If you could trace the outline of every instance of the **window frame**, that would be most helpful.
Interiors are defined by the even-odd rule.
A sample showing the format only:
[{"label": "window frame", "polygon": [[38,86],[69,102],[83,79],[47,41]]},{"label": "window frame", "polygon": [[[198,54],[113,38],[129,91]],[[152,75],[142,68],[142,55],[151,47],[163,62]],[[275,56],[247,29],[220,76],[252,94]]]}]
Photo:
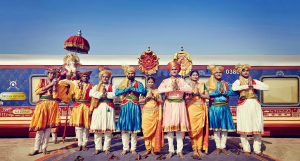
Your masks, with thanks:
[{"label": "window frame", "polygon": [[264,91],[259,91],[260,95],[260,100],[262,105],[268,107],[272,106],[275,107],[280,107],[284,106],[289,107],[299,106],[300,104],[300,77],[296,75],[291,75],[285,76],[287,75],[281,76],[271,75],[273,76],[262,76],[260,79],[260,80],[262,83],[265,78],[273,78],[277,79],[276,78],[280,79],[285,78],[296,78],[298,82],[298,92],[297,90],[298,98],[298,102],[296,103],[264,103]]},{"label": "window frame", "polygon": [[32,97],[34,93],[32,92],[35,87],[31,86],[33,85],[32,82],[33,77],[40,77],[47,78],[47,75],[43,74],[34,74],[30,76],[29,79],[30,79],[29,82],[29,89],[30,87],[29,94],[29,103],[32,105],[36,105],[37,103],[38,102],[33,102],[33,97]]}]

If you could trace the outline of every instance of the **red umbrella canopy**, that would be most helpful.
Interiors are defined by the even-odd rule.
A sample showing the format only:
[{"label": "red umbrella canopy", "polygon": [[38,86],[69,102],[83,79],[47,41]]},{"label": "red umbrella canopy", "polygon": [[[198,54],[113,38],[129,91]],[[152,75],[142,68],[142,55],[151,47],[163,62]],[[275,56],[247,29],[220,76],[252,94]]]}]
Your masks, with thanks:
[{"label": "red umbrella canopy", "polygon": [[78,35],[74,35],[69,37],[64,43],[64,49],[68,50],[68,51],[80,53],[84,54],[88,54],[88,52],[90,49],[89,43],[88,42],[85,38],[81,36],[81,30],[79,30]]}]

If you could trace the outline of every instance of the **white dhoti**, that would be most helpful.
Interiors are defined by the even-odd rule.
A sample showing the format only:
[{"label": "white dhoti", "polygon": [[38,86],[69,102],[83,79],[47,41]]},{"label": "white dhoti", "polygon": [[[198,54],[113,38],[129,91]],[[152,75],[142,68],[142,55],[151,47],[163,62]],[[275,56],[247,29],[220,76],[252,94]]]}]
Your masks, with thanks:
[{"label": "white dhoti", "polygon": [[76,136],[78,140],[78,146],[86,146],[88,141],[89,135],[89,130],[85,128],[81,127],[75,127]]},{"label": "white dhoti", "polygon": [[216,148],[221,149],[225,149],[226,147],[227,136],[228,132],[224,131],[214,131],[214,138],[216,146]]},{"label": "white dhoti", "polygon": [[237,106],[237,133],[242,134],[263,134],[264,131],[263,114],[261,107],[261,106],[257,100],[255,99],[248,99],[242,104]]},{"label": "white dhoti", "polygon": [[[177,149],[176,153],[177,152],[178,153],[182,152],[183,146],[183,133],[185,132],[177,131],[176,133],[175,131],[176,135]],[[174,132],[168,132],[167,135],[168,142],[169,148],[169,152],[175,153],[174,145],[173,143],[174,137]]]},{"label": "white dhoti", "polygon": [[57,133],[51,132],[52,140],[54,143],[57,139]]},{"label": "white dhoti", "polygon": [[[90,132],[95,134],[94,135],[95,149],[98,150],[109,150],[111,142],[112,134],[115,130],[115,113],[114,108],[113,108],[109,106],[105,103],[100,103],[98,107],[95,109],[94,109],[92,117]],[[104,134],[104,144],[102,147],[102,138]]]},{"label": "white dhoti", "polygon": [[131,151],[135,151],[136,150],[137,138],[137,134],[135,133],[130,133],[122,132],[122,138],[123,150],[129,151],[129,144],[130,134],[131,136]]},{"label": "white dhoti", "polygon": [[[261,153],[261,146],[262,142],[261,139],[261,135],[259,134],[255,134],[253,135],[254,139],[253,148],[255,153]],[[243,151],[247,152],[251,152],[251,148],[249,143],[247,135],[241,134],[241,142],[243,147]]]},{"label": "white dhoti", "polygon": [[97,108],[93,110],[92,119],[90,128],[90,132],[95,133],[115,132],[115,109],[109,106],[105,103],[100,103],[98,107]]},{"label": "white dhoti", "polygon": [[50,135],[51,131],[50,128],[46,128],[48,129],[37,131],[36,133],[34,147],[34,151],[36,151],[43,150],[47,148]]},{"label": "white dhoti", "polygon": [[[237,80],[233,83],[232,88],[235,91],[241,91],[239,92],[246,90],[246,94],[244,94],[246,98],[246,100],[240,100],[241,102],[237,107],[237,131],[241,136],[241,141],[243,148],[244,152],[251,152],[250,144],[249,144],[248,140],[247,135],[253,135],[254,139],[254,141],[253,148],[255,153],[260,153],[261,151],[261,136],[264,132],[263,114],[260,103],[259,103],[257,99],[251,97],[255,96],[258,97],[254,94],[253,90],[251,94],[251,90],[255,89],[256,90],[268,90],[269,86],[260,81],[256,80],[252,80],[253,89],[249,87],[248,79],[245,79],[246,83],[242,84],[241,84],[240,80]],[[247,95],[248,93],[248,98],[246,97]]]},{"label": "white dhoti", "polygon": [[[111,140],[112,136],[112,133],[95,133],[94,135],[95,149],[97,150],[101,150],[105,151],[110,149]],[[104,144],[102,147],[102,140],[104,134]]]},{"label": "white dhoti", "polygon": [[244,103],[238,106],[237,107],[237,133],[241,134],[241,141],[243,148],[244,152],[251,152],[251,150],[250,145],[248,141],[247,134],[252,135],[253,133],[254,141],[253,148],[255,153],[260,153],[261,151],[261,133],[262,135],[264,131],[263,118],[263,113],[261,107],[261,106],[256,99],[247,99]]}]

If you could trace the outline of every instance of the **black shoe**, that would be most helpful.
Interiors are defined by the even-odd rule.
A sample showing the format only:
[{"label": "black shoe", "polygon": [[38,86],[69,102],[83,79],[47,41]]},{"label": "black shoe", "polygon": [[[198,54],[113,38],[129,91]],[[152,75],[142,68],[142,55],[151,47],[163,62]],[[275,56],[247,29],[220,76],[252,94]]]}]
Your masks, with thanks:
[{"label": "black shoe", "polygon": [[83,161],[85,159],[83,157],[79,156],[77,156],[74,161]]},{"label": "black shoe", "polygon": [[39,152],[40,151],[37,150],[33,151],[33,152],[28,154],[28,156],[33,156],[39,154]]}]

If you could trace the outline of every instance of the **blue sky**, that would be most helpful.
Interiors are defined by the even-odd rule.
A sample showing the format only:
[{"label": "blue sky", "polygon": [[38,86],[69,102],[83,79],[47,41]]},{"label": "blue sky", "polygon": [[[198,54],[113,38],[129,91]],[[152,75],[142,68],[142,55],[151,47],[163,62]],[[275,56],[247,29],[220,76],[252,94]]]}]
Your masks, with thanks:
[{"label": "blue sky", "polygon": [[69,36],[74,35],[81,29],[85,38],[89,41],[91,48],[90,55],[109,54],[138,54],[147,49],[148,45],[158,54],[174,54],[182,46],[192,54],[290,54],[300,55],[300,1],[294,0],[200,0],[99,0],[92,1],[68,0],[7,0],[1,2],[0,16],[1,20],[0,29],[0,54],[64,54],[68,53],[63,48],[63,43]]}]

